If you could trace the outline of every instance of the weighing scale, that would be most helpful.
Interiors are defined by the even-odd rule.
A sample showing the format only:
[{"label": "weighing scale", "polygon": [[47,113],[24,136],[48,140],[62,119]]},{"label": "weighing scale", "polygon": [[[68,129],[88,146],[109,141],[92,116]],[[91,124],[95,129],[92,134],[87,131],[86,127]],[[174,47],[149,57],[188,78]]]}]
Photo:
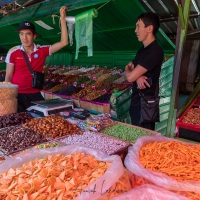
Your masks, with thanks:
[{"label": "weighing scale", "polygon": [[49,100],[45,100],[39,101],[30,102],[36,105],[31,106],[28,108],[27,109],[28,112],[35,117],[39,117],[48,116],[53,114],[57,114],[64,111],[70,110],[74,108],[72,100],[62,99],[53,99]]}]

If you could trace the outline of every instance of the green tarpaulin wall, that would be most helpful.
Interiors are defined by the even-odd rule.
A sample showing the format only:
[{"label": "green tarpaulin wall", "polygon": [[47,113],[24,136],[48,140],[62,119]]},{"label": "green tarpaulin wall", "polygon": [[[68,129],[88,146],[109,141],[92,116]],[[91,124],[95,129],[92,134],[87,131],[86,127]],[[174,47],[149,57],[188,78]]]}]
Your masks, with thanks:
[{"label": "green tarpaulin wall", "polygon": [[[7,50],[12,47],[19,44],[19,37],[16,30],[20,22],[24,20],[29,20],[35,24],[39,36],[35,42],[41,44],[51,44],[60,40],[59,16],[59,10],[62,5],[68,6],[70,10],[67,13],[68,16],[74,16],[90,9],[95,8],[98,12],[98,17],[93,19],[93,46],[94,54],[98,51],[133,51],[138,49],[141,45],[138,41],[134,32],[135,28],[136,17],[144,11],[144,9],[138,1],[132,0],[115,0],[105,4],[108,1],[104,0],[57,0],[53,0],[23,9],[17,13],[0,18],[0,53],[7,53]],[[159,43],[166,52],[169,51],[174,52],[174,46],[167,36],[160,30],[157,37]],[[74,42],[73,46],[68,46],[61,51],[63,52],[68,52],[74,54],[76,47]],[[36,20],[40,20],[52,28],[51,30],[47,30],[35,23]],[[86,52],[86,47],[79,50],[82,52]]]},{"label": "green tarpaulin wall", "polygon": [[[18,34],[16,30],[20,22],[24,20],[29,20],[34,23],[39,36],[34,43],[42,44],[52,44],[60,40],[59,15],[59,10],[62,5],[68,6],[69,10],[67,13],[68,16],[74,16],[90,9],[95,8],[98,12],[98,17],[93,19],[93,57],[87,57],[87,48],[84,47],[80,48],[79,58],[76,61],[75,56],[76,46],[74,37],[74,43],[72,46],[68,45],[59,52],[47,58],[46,64],[51,65],[78,65],[87,66],[96,65],[103,66],[124,68],[125,64],[134,58],[136,51],[142,45],[138,41],[134,31],[135,31],[135,23],[138,15],[145,11],[141,4],[135,0],[114,0],[110,1],[104,0],[52,0],[23,9],[17,13],[4,17],[0,19],[0,54],[5,55],[10,48],[20,43]],[[156,125],[158,131],[165,134],[167,123],[171,91],[170,92],[171,86],[173,70],[173,58],[170,58],[163,66],[161,77],[161,89],[162,93],[165,98],[161,99],[161,122]],[[164,50],[166,57],[169,57],[169,55],[174,54],[175,46],[162,30],[159,30],[157,37],[158,42]],[[46,30],[34,22],[40,20],[54,29],[51,30]],[[0,68],[5,69],[5,64],[1,64]]]}]

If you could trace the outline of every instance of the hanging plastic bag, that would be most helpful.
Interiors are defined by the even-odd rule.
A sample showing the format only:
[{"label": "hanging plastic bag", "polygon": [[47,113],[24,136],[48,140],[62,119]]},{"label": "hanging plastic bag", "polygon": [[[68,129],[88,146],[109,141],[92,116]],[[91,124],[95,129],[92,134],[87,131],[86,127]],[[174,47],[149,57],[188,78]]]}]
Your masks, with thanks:
[{"label": "hanging plastic bag", "polygon": [[75,27],[75,17],[71,16],[67,16],[66,18],[68,30],[69,39],[70,43],[70,46],[74,45],[73,44],[73,35]]},{"label": "hanging plastic bag", "polygon": [[96,17],[97,17],[98,13],[96,9],[91,9],[89,10],[84,12],[80,14],[75,16],[75,22],[76,20],[75,26],[75,30],[76,46],[76,50],[75,59],[79,58],[78,57],[78,52],[80,47],[87,46],[88,48],[88,56],[92,56],[93,54],[93,42],[92,44],[93,38],[93,18]]},{"label": "hanging plastic bag", "polygon": [[124,91],[118,91],[114,89],[114,91],[111,96],[110,99],[110,104],[112,109],[115,110],[116,110],[116,103],[117,97],[121,95],[123,92]]}]

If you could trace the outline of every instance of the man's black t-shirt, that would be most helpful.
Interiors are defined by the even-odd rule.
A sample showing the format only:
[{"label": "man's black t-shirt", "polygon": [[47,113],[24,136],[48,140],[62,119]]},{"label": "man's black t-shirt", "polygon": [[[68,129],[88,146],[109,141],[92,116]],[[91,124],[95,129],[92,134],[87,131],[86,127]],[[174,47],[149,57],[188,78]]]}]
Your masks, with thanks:
[{"label": "man's black t-shirt", "polygon": [[[157,86],[159,89],[159,78],[162,64],[164,56],[163,50],[161,48],[158,44],[156,40],[155,40],[146,47],[145,48],[143,47],[140,49],[138,51],[134,60],[133,61],[134,66],[136,67],[138,64],[148,70],[144,75],[145,76],[152,79],[152,84],[150,88],[148,87],[145,88],[147,89],[142,89],[141,92],[145,95],[149,95],[151,96],[158,95],[158,89],[156,94],[155,94]],[[132,96],[131,105],[135,105],[136,106],[140,104],[139,89],[137,89],[137,84],[138,83],[134,82],[132,88]]]}]

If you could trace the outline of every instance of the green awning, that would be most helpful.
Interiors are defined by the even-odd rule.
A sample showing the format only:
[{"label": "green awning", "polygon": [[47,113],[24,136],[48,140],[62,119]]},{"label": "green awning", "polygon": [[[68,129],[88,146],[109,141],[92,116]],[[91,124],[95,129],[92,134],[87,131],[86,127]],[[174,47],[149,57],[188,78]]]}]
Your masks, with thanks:
[{"label": "green awning", "polygon": [[[0,53],[2,53],[2,48],[7,50],[14,46],[19,44],[20,42],[18,34],[16,30],[20,22],[24,20],[29,20],[34,23],[39,36],[34,43],[42,44],[52,44],[60,40],[59,14],[59,10],[62,5],[69,7],[68,16],[74,16],[91,9],[96,9],[98,12],[98,17],[93,19],[93,52],[98,51],[136,51],[141,45],[135,34],[135,25],[137,16],[145,11],[139,1],[133,0],[78,0],[51,0],[23,9],[18,12],[2,18],[0,20]],[[165,52],[174,52],[175,46],[167,36],[161,31],[156,35],[159,43]],[[76,49],[75,36],[74,39],[74,43],[71,47],[70,45],[61,50],[65,52],[75,53]],[[35,21],[40,21],[50,27],[52,28],[48,30],[43,27],[38,25]],[[87,47],[83,47],[79,50],[86,53]]]}]

